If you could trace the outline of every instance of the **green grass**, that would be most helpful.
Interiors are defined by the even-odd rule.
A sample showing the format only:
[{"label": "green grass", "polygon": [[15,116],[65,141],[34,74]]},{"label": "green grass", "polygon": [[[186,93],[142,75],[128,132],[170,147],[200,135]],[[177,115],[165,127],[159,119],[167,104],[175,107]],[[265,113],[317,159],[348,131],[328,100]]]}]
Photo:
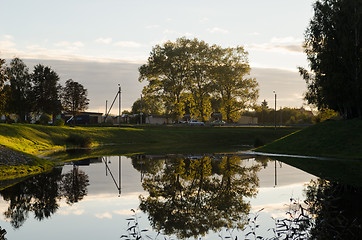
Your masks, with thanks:
[{"label": "green grass", "polygon": [[[82,127],[48,126],[24,124],[0,124],[0,144],[12,149],[26,154],[46,156],[58,161],[65,161],[81,159],[85,157],[112,155],[130,155],[140,153],[154,154],[165,153],[198,153],[232,151],[251,148],[256,138],[261,138],[265,142],[271,142],[274,140],[297,130],[296,128],[282,128],[276,131],[271,127],[199,127],[177,126],[135,126],[113,127]],[[51,169],[54,163],[50,161],[34,157],[32,164],[16,166],[0,166],[0,180],[20,178],[29,175],[40,173]],[[85,136],[93,140],[91,149],[81,149],[77,151],[70,151],[74,148],[79,148],[79,144],[69,145],[69,137],[74,135]]]},{"label": "green grass", "polygon": [[283,162],[300,169],[311,174],[330,181],[335,181],[346,184],[362,187],[362,161],[354,160],[322,160],[314,159],[294,158],[278,157],[274,159],[276,159]]},{"label": "green grass", "polygon": [[329,157],[343,159],[362,159],[362,120],[346,120],[344,121],[328,121],[300,130],[302,131],[295,132],[288,136],[286,136],[256,150],[260,152],[293,154],[297,155]]},{"label": "green grass", "polygon": [[26,176],[33,175],[49,171],[54,167],[54,163],[50,161],[47,160],[34,157],[34,158],[30,163],[25,165],[9,166],[0,165],[0,181],[6,180],[13,179],[21,178]]},{"label": "green grass", "polygon": [[23,124],[0,124],[0,144],[13,149],[34,155],[43,153],[47,150],[63,150],[67,148],[67,144],[66,139],[72,134],[77,134],[90,137],[93,141],[93,146],[102,147],[104,152],[109,152],[109,154],[120,153],[131,153],[138,152],[149,153],[196,152],[231,151],[243,149],[247,146],[251,149],[256,137],[261,138],[267,143],[298,130],[297,128],[281,128],[276,131],[271,127],[198,127],[176,126],[151,126],[129,127],[70,127],[46,126]]}]

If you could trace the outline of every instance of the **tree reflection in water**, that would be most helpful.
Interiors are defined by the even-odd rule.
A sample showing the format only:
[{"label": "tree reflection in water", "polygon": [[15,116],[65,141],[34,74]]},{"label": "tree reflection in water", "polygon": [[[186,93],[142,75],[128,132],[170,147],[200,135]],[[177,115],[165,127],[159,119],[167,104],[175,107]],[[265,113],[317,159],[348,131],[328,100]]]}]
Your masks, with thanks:
[{"label": "tree reflection in water", "polygon": [[153,167],[151,172],[145,172],[145,176],[143,180],[143,188],[150,193],[148,197],[140,195],[140,209],[148,214],[152,226],[158,231],[163,231],[166,235],[175,234],[181,238],[204,235],[210,230],[219,230],[223,227],[242,229],[247,222],[250,209],[250,204],[243,199],[246,197],[251,197],[256,195],[259,180],[256,173],[260,168],[260,164],[255,164],[249,167],[243,166],[240,157],[236,156],[225,156],[220,160],[212,159],[209,157],[203,157],[196,159],[180,158],[164,159],[164,165],[158,165],[157,172]]},{"label": "tree reflection in water", "polygon": [[[221,161],[203,157],[198,159],[176,158],[150,161],[133,159],[133,166],[144,174],[143,188],[149,193],[148,197],[140,195],[140,209],[149,215],[149,219],[155,231],[161,232],[167,235],[176,234],[179,238],[198,237],[204,235],[210,230],[217,231],[224,227],[231,229],[243,229],[245,225],[251,224],[248,220],[248,215],[250,211],[250,204],[243,199],[247,197],[252,197],[257,193],[258,179],[256,174],[267,160],[263,159],[253,166],[249,167],[242,166],[240,157],[235,156],[226,156]],[[317,179],[306,186],[305,193],[306,198],[304,207],[298,203],[298,207],[293,218],[279,219],[276,223],[275,236],[271,239],[359,239],[362,234],[362,188],[325,180]],[[267,239],[262,236],[257,236],[261,239]],[[262,227],[263,223],[256,223]],[[293,202],[290,207],[297,204]]]},{"label": "tree reflection in water", "polygon": [[312,239],[360,239],[362,235],[362,208],[361,204],[362,196],[362,188],[339,183],[326,181],[327,180],[317,179],[319,180],[313,181],[307,186],[305,191],[306,195],[307,210],[312,215],[315,220],[310,232]]},{"label": "tree reflection in water", "polygon": [[71,205],[83,199],[83,197],[87,195],[87,187],[89,184],[88,175],[86,175],[83,171],[79,170],[78,166],[74,165],[73,164],[73,168],[69,173],[62,175],[61,187],[62,197],[63,195],[66,199],[67,204]]},{"label": "tree reflection in water", "polygon": [[49,217],[57,211],[59,207],[58,201],[64,197],[67,199],[66,203],[71,204],[80,200],[87,194],[88,176],[76,167],[74,167],[71,172],[63,175],[61,174],[62,170],[61,168],[55,168],[50,173],[37,175],[6,189],[0,191],[0,195],[2,195],[5,200],[10,202],[8,209],[4,212],[4,216],[9,219],[11,224],[14,228],[18,228],[22,226],[28,217],[29,212],[33,212],[35,219],[39,220],[39,221]]}]

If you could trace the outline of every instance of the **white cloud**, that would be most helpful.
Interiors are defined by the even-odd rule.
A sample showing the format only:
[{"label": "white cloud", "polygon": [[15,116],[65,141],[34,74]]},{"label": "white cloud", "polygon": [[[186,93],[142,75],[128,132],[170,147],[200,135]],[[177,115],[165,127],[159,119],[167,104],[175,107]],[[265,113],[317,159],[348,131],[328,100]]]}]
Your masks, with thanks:
[{"label": "white cloud", "polygon": [[112,215],[110,213],[106,212],[107,213],[95,214],[95,216],[100,219],[106,218],[111,219],[112,219]]},{"label": "white cloud", "polygon": [[257,50],[274,51],[281,51],[296,53],[303,53],[303,50],[302,43],[296,44],[278,44],[268,43],[264,43],[262,44],[253,44],[247,45],[245,46],[249,49]]},{"label": "white cloud", "polygon": [[208,28],[207,31],[211,33],[216,33],[227,34],[228,32],[228,30],[217,27],[213,27],[215,28]]},{"label": "white cloud", "polygon": [[9,35],[4,35],[4,38],[9,40],[13,39],[13,36]]},{"label": "white cloud", "polygon": [[199,22],[203,23],[208,21],[209,19],[206,17],[203,18],[199,20],[201,21]]},{"label": "white cloud", "polygon": [[[127,216],[129,216],[133,214],[133,212],[129,210],[128,210],[117,210],[115,211],[112,212],[118,215]],[[137,208],[136,213],[142,212],[138,209]]]},{"label": "white cloud", "polygon": [[275,37],[271,38],[269,42],[260,44],[251,44],[247,46],[250,49],[256,50],[271,51],[281,51],[295,53],[303,53],[303,49],[302,45],[303,43],[303,39],[296,38],[291,36],[286,36],[288,37]]},{"label": "white cloud", "polygon": [[65,204],[65,202],[62,202],[61,205],[61,207],[59,211],[58,212],[59,214],[68,216],[69,215],[75,215],[79,216],[83,214],[84,214],[85,210],[83,209],[81,209],[76,206],[70,206]]},{"label": "white cloud", "polygon": [[293,43],[295,43],[293,44],[298,43],[298,44],[303,42],[303,39],[300,39],[290,36],[286,37],[281,37],[283,38],[274,37],[269,41],[272,43],[277,43],[282,44]]},{"label": "white cloud", "polygon": [[246,35],[253,36],[258,36],[261,34],[258,32],[251,32]]},{"label": "white cloud", "polygon": [[112,38],[99,38],[95,40],[95,42],[100,43],[106,44],[110,44],[112,42]]},{"label": "white cloud", "polygon": [[166,29],[162,32],[165,34],[180,34],[178,32],[173,30]]},{"label": "white cloud", "polygon": [[149,25],[144,28],[148,29],[155,29],[160,27],[160,25]]},{"label": "white cloud", "polygon": [[131,48],[137,48],[142,46],[142,44],[132,41],[120,41],[118,42],[117,42],[113,45],[117,46]]},{"label": "white cloud", "polygon": [[4,49],[4,50],[8,48],[11,48],[15,46],[15,43],[11,41],[7,40],[3,41],[0,41],[0,51]]},{"label": "white cloud", "polygon": [[84,45],[83,43],[79,41],[73,42],[66,41],[62,41],[62,42],[55,43],[54,46],[64,48],[71,51],[75,51],[78,50],[78,49],[83,47]]}]

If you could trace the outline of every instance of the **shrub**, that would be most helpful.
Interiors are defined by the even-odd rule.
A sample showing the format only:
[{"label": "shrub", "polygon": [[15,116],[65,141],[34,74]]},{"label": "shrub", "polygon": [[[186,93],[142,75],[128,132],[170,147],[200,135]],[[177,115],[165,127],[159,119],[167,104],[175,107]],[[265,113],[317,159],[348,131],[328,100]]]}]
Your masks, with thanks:
[{"label": "shrub", "polygon": [[65,125],[65,121],[62,119],[57,119],[54,124],[56,126],[64,126]]},{"label": "shrub", "polygon": [[81,147],[90,147],[92,142],[92,140],[90,136],[81,135],[77,134],[70,134],[66,140],[66,143],[70,143],[69,144]]},{"label": "shrub", "polygon": [[40,118],[40,121],[39,119],[40,124],[46,125],[50,122],[52,118],[51,119],[51,115],[44,113],[43,113]]}]

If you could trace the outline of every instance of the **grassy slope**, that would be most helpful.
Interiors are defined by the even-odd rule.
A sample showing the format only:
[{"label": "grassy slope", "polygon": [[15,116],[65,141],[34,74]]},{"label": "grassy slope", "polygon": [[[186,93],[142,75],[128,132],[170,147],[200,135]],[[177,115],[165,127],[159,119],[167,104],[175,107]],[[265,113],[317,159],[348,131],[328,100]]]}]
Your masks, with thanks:
[{"label": "grassy slope", "polygon": [[38,154],[44,150],[65,149],[66,144],[65,139],[72,133],[88,135],[93,139],[95,144],[107,146],[110,146],[120,152],[128,153],[137,152],[166,152],[170,153],[184,151],[190,152],[211,151],[227,151],[240,149],[242,145],[253,145],[255,138],[261,138],[267,143],[298,130],[294,128],[283,128],[275,132],[273,128],[253,127],[202,127],[168,126],[153,126],[132,128],[128,127],[60,127],[22,124],[11,124],[13,125],[0,124],[0,144],[16,150],[31,154]]},{"label": "grassy slope", "polygon": [[317,156],[330,157],[344,159],[362,159],[362,120],[349,120],[347,121],[328,121],[309,127],[278,140],[270,144],[255,150],[260,152],[279,153],[293,154],[311,156]]},{"label": "grassy slope", "polygon": [[347,121],[328,121],[309,127],[278,140],[270,144],[255,150],[260,152],[279,153],[338,158],[335,160],[321,160],[313,159],[293,158],[275,157],[276,160],[282,161],[319,177],[344,183],[351,184],[357,186],[362,186],[362,161],[360,161],[362,158],[362,120],[349,120]]},{"label": "grassy slope", "polygon": [[[38,174],[44,172],[50,171],[54,166],[55,165],[51,162],[43,159],[34,159],[33,161],[26,165],[12,166],[0,166],[0,181],[11,179],[15,179],[25,177],[31,175]],[[0,189],[1,191],[1,186]]]},{"label": "grassy slope", "polygon": [[[257,137],[267,143],[297,130],[293,128],[285,128],[276,132],[271,128],[243,127],[197,127],[175,126],[151,126],[134,128],[130,127],[61,127],[23,124],[0,124],[0,144],[19,152],[36,155],[49,153],[47,150],[64,150],[66,147],[66,138],[71,134],[89,135],[93,140],[95,145],[99,145],[103,147],[90,150],[85,150],[86,154],[79,155],[66,152],[57,152],[53,155],[49,156],[64,160],[69,159],[83,158],[87,156],[122,155],[136,153],[195,153],[240,150],[242,145],[252,145]],[[52,163],[40,159],[34,158],[31,164],[19,166],[0,166],[0,180],[17,178],[51,169]]]}]

